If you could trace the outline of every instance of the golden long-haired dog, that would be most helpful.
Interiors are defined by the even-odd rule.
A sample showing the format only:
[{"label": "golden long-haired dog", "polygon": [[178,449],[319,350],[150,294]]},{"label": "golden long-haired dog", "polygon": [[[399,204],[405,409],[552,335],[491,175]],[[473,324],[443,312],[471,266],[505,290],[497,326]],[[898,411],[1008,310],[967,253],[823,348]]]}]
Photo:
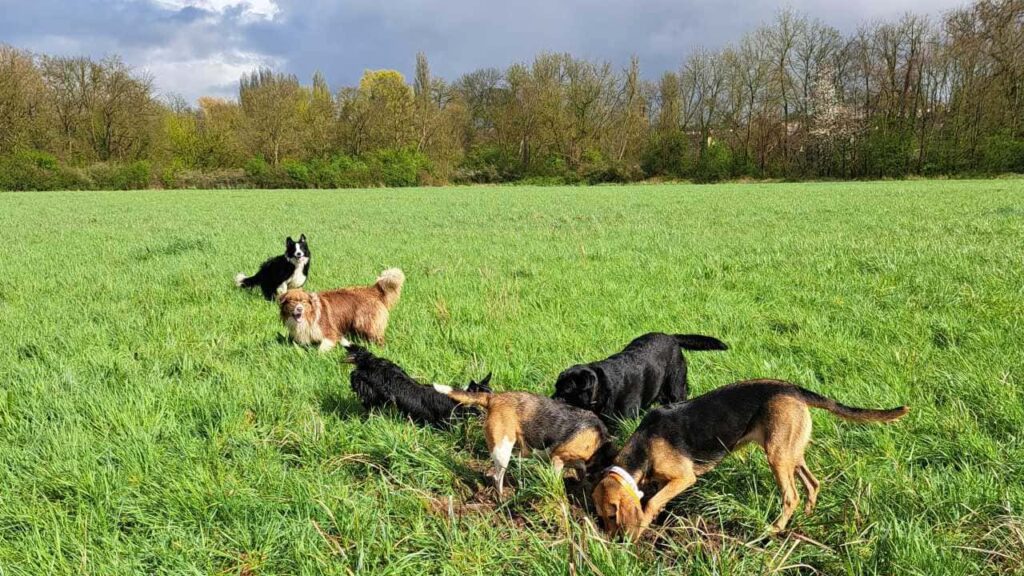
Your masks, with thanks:
[{"label": "golden long-haired dog", "polygon": [[279,297],[281,319],[294,342],[305,345],[318,344],[321,351],[331,350],[347,334],[360,335],[378,344],[383,343],[389,317],[389,311],[399,300],[405,277],[400,269],[392,268],[383,271],[373,285],[337,289],[316,293],[304,291],[300,289],[289,290]]},{"label": "golden long-haired dog", "polygon": [[[778,532],[785,528],[799,501],[795,478],[800,480],[807,492],[806,513],[815,506],[820,484],[804,461],[804,450],[810,439],[812,423],[808,407],[824,409],[844,419],[862,422],[889,422],[904,416],[909,410],[905,407],[880,410],[850,407],[785,381],[773,380],[750,380],[725,386],[688,401],[661,407],[648,413],[615,459],[615,464],[593,490],[593,501],[606,530],[613,534],[622,531],[635,538],[653,521],[668,502],[695,483],[698,476],[714,468],[726,455],[748,443],[755,443],[763,447],[782,497],[782,511],[772,528]],[[642,506],[641,484],[655,485],[660,489]]]}]

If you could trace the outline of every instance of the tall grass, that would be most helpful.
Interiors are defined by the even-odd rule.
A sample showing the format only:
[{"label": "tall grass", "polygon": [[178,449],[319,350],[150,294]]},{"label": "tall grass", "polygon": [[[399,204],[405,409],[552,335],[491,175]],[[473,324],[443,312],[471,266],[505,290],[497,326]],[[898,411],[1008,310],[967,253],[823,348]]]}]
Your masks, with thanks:
[{"label": "tall grass", "polygon": [[[0,524],[0,568],[4,574],[228,573],[531,574],[681,573],[994,574],[1024,572],[1024,417],[1022,320],[1024,316],[1024,181],[782,185],[650,186],[581,189],[483,188],[342,191],[42,193],[0,194]],[[515,492],[500,506],[483,495],[486,453],[477,421],[445,433],[417,427],[389,413],[366,415],[352,395],[341,353],[320,354],[284,344],[274,305],[232,287],[232,276],[280,250],[285,235],[308,234],[313,255],[310,289],[369,282],[383,267],[401,266],[409,278],[381,352],[426,381],[463,383],[493,370],[495,387],[550,393],[555,375],[567,365],[608,355],[645,330],[702,332],[729,342],[730,352],[690,354],[692,393],[753,376],[786,378],[853,405],[911,405],[911,415],[893,426],[857,426],[818,412],[807,461],[823,483],[818,509],[809,517],[798,512],[786,537],[765,537],[765,527],[779,511],[778,495],[763,456],[754,450],[732,456],[669,507],[651,538],[636,545],[605,541],[541,459],[514,460],[509,475]]]}]

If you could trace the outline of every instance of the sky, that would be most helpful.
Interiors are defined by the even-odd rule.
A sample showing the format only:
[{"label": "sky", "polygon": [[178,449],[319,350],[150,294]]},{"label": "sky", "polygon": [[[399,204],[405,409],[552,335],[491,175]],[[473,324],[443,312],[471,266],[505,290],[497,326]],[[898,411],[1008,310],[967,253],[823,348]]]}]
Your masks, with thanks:
[{"label": "sky", "polygon": [[426,53],[433,73],[449,79],[484,66],[502,68],[516,62],[528,62],[540,51],[569,52],[574,55],[624,66],[632,55],[638,55],[643,75],[652,78],[679,67],[686,55],[697,47],[720,48],[770,19],[785,5],[846,32],[867,21],[897,18],[907,11],[932,16],[964,4],[964,0],[796,0],[783,4],[778,0],[521,0],[501,2],[457,0],[0,0],[0,42],[39,53],[101,57],[117,54],[137,70],[151,74],[160,95],[180,95],[192,102],[201,95],[234,96],[240,75],[262,65],[293,73],[307,83],[316,69],[323,72],[332,86],[355,85],[365,69],[395,68],[411,77],[416,52]]}]

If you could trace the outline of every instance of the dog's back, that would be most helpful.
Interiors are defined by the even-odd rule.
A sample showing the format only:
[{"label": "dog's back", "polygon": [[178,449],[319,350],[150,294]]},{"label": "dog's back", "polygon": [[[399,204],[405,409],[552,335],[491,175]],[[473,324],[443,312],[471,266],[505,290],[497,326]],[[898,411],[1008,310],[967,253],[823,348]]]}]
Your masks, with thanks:
[{"label": "dog's back", "polygon": [[566,441],[582,430],[597,429],[603,438],[607,436],[607,429],[597,415],[590,411],[574,407],[547,397],[527,392],[511,392],[493,393],[453,390],[435,385],[435,389],[446,392],[451,398],[462,403],[483,407],[487,414],[488,422],[495,421],[504,433],[512,433],[531,449],[548,449]]},{"label": "dog's back", "polygon": [[779,400],[794,401],[805,406],[825,409],[843,418],[856,421],[892,421],[906,414],[906,408],[878,410],[849,407],[786,381],[764,379],[739,382],[720,387],[688,401],[657,408],[645,416],[623,450],[623,455],[639,450],[653,438],[662,438],[681,452],[687,453],[694,461],[712,463],[719,461],[731,451],[748,442],[762,440],[763,428],[771,426],[771,420],[785,417],[781,411],[772,408]]},{"label": "dog's back", "polygon": [[373,285],[341,288],[317,293],[323,303],[323,322],[343,333],[355,332],[379,343],[383,342],[384,336],[389,320],[389,309],[397,303],[405,278],[401,270],[394,268],[383,271]]},{"label": "dog's back", "polygon": [[576,406],[589,409],[610,420],[635,416],[655,402],[668,404],[684,400],[688,395],[687,364],[682,350],[724,350],[728,347],[718,339],[706,336],[681,334],[648,333],[634,339],[622,350],[602,360],[575,366],[563,372],[556,383],[555,397]]}]

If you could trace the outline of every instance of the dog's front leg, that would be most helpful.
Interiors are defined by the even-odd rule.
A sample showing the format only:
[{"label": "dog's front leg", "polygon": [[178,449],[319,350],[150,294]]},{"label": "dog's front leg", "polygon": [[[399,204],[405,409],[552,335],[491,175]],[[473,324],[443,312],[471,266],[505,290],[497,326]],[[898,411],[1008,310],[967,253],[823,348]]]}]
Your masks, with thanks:
[{"label": "dog's front leg", "polygon": [[666,504],[695,483],[696,478],[692,474],[687,476],[674,478],[665,484],[647,503],[637,535],[649,526],[657,517]]},{"label": "dog's front leg", "polygon": [[320,352],[327,352],[333,349],[336,343],[332,340],[326,338],[321,341],[318,348]]}]

